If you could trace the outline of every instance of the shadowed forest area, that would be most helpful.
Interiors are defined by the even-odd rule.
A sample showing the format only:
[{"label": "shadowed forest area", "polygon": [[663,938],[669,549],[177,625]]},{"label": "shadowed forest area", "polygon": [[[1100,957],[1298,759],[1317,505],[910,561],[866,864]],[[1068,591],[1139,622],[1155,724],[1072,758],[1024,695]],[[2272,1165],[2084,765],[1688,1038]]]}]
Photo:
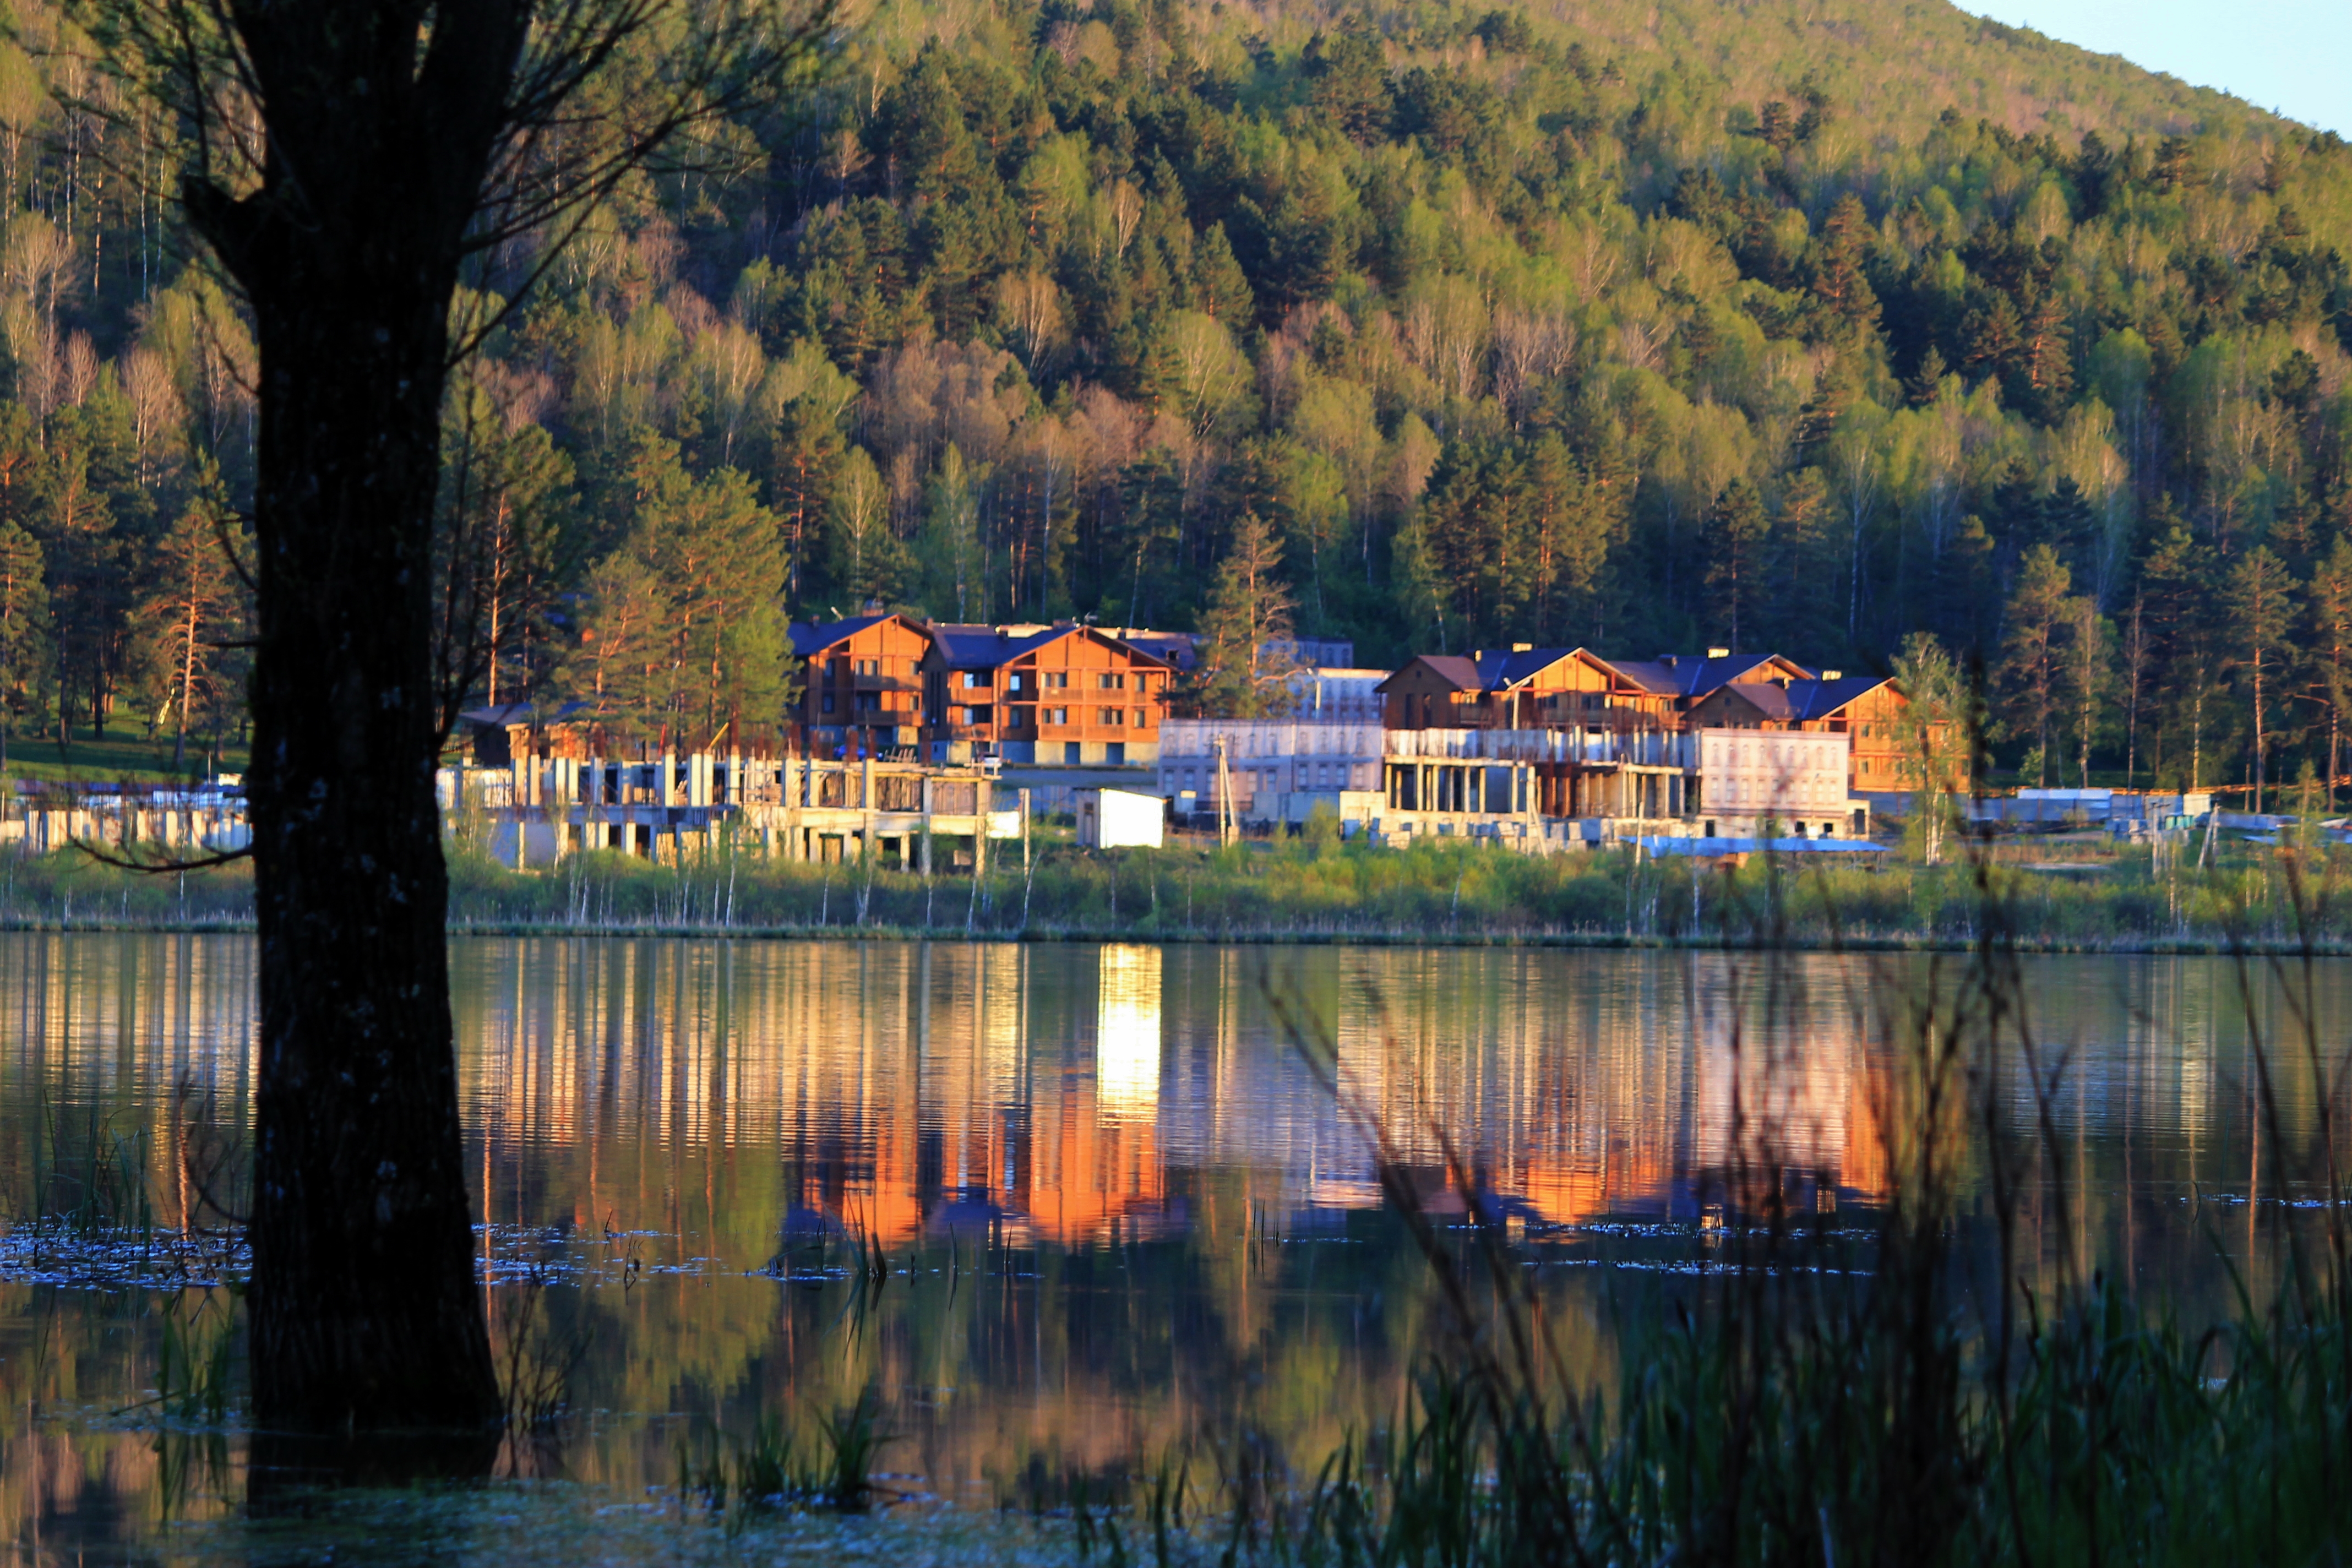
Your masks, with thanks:
[{"label": "shadowed forest area", "polygon": [[[564,251],[529,235],[484,259],[459,310],[481,344],[447,410],[445,662],[479,661],[478,697],[581,700],[614,726],[695,738],[730,720],[772,721],[791,679],[784,622],[880,600],[944,618],[1196,625],[1219,564],[1253,516],[1277,537],[1300,635],[1354,638],[1364,663],[1524,640],[1646,652],[1712,641],[1881,668],[1918,632],[1990,668],[2005,763],[2031,781],[2211,784],[2336,774],[2352,619],[2352,155],[2338,138],[1945,6],[1397,6],[1052,5],[881,6],[849,33],[815,107],[730,124],[726,159],[637,178]],[[239,508],[252,472],[252,346],[239,307],[184,243],[163,167],[49,7],[30,7],[0,59],[6,402],[0,414],[0,706],[14,734],[130,733],[180,767],[241,730]],[[63,49],[67,100],[44,97],[28,49]]]}]

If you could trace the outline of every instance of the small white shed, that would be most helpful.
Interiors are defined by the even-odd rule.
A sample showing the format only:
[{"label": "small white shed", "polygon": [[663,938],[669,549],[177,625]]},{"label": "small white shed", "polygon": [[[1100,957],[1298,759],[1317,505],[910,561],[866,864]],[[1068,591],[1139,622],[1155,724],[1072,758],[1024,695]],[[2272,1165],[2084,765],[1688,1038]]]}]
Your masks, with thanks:
[{"label": "small white shed", "polygon": [[1113,788],[1082,788],[1074,792],[1076,813],[1077,843],[1081,847],[1161,847],[1163,840],[1165,802],[1159,796]]}]

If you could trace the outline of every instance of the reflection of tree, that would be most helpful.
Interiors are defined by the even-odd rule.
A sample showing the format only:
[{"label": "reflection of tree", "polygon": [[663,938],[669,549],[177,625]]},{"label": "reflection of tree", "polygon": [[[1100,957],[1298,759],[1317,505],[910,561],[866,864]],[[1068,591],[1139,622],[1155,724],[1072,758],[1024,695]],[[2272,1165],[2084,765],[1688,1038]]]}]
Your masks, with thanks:
[{"label": "reflection of tree", "polygon": [[[800,1421],[878,1384],[910,1448],[891,1458],[941,1494],[1015,1495],[1024,1467],[1125,1473],[1244,1417],[1308,1460],[1388,1416],[1433,1317],[1424,1267],[1391,1217],[1368,1207],[1367,1155],[1297,1061],[1264,999],[1280,995],[1307,1029],[1334,1038],[1352,1084],[1396,1129],[1433,1204],[1449,1205],[1432,1126],[1450,1129],[1496,1195],[1536,1221],[1686,1218],[1746,1156],[1827,1204],[1869,1200],[1890,1161],[1878,1141],[1892,1034],[1933,963],[1806,955],[1774,973],[1753,956],[1166,948],[1142,964],[1088,947],[469,942],[452,951],[469,1168],[501,1257],[641,1259],[636,1284],[548,1293],[551,1324],[593,1346],[574,1403],[604,1410],[700,1412],[744,1431],[756,1409]],[[2243,1016],[2226,963],[2041,960],[2024,978],[2046,1036],[2075,1042],[2062,1114],[2077,1197],[2073,1233],[2020,1238],[2029,1276],[2070,1247],[2180,1289],[2184,1319],[2227,1303],[2196,1226],[2175,1223],[2173,1195],[2243,1185],[2253,1152],[2242,1113]],[[0,942],[0,1056],[12,1069],[0,1110],[0,1191],[21,1192],[40,1105],[94,1104],[116,1131],[172,1150],[175,1077],[218,1090],[221,1119],[241,1125],[253,1059],[249,942],[18,935]],[[0,1359],[0,1400],[121,1405],[152,1379],[152,1318],[57,1317],[58,1354]],[[0,1509],[138,1494],[152,1484],[147,1442],[43,1426],[0,1441]],[[1538,1269],[1570,1364],[1600,1378],[1614,1364],[1607,1299],[1641,1311],[1656,1275]],[[622,1423],[588,1437],[597,1472],[625,1488],[675,1475],[675,1426]],[[1139,1071],[1105,1104],[1101,1026],[1141,1030],[1156,1010],[1157,1100]],[[856,1315],[840,1268],[852,1226],[873,1231],[894,1272]],[[2291,1139],[2313,1127],[2311,1086],[2285,1062],[2279,1093]],[[2339,1034],[2352,1013],[2352,985],[2318,996],[2321,1029]],[[31,1313],[28,1288],[0,1284],[0,1324]],[[2258,1292],[2277,1278],[2266,1253],[2248,1275]],[[792,1282],[752,1272],[782,1254]],[[1599,1242],[1552,1244],[1589,1260]]]}]

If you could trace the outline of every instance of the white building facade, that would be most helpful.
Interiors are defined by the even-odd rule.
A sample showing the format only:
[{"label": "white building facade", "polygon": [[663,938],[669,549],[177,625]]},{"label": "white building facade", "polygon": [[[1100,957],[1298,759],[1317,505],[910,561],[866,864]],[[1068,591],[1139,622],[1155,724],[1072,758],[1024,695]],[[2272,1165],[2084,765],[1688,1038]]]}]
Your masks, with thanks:
[{"label": "white building facade", "polygon": [[1179,815],[1218,810],[1218,773],[1221,746],[1235,811],[1244,817],[1265,820],[1284,815],[1276,796],[1372,791],[1378,789],[1385,731],[1376,718],[1341,722],[1287,718],[1261,720],[1173,719],[1163,721],[1157,776],[1160,793],[1174,802]]},{"label": "white building facade", "polygon": [[1706,837],[1750,836],[1769,822],[1782,833],[1799,837],[1860,837],[1867,834],[1868,803],[1849,798],[1850,736],[1843,732],[1709,728],[1697,731],[1697,791],[1687,814],[1701,822]]}]

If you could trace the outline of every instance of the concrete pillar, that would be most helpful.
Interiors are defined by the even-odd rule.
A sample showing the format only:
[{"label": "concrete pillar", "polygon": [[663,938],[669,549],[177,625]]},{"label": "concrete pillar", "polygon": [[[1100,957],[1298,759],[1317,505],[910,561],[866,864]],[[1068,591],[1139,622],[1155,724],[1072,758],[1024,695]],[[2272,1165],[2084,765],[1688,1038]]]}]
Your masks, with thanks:
[{"label": "concrete pillar", "polygon": [[920,826],[919,870],[926,878],[932,872],[932,827],[934,779],[926,774],[920,780]]}]

